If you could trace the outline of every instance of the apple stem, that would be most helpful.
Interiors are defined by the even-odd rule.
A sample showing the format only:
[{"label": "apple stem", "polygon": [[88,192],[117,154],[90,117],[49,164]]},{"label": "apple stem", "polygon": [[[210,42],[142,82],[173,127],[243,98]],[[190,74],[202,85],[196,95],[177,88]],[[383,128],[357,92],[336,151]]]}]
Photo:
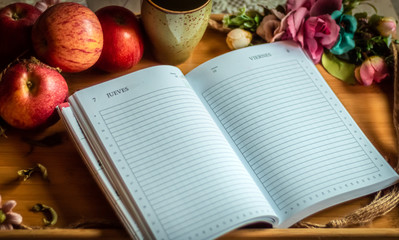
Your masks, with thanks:
[{"label": "apple stem", "polygon": [[27,83],[26,83],[29,90],[31,90],[33,86],[33,83],[31,81],[27,81]]},{"label": "apple stem", "polygon": [[14,12],[12,15],[12,18],[17,21],[18,20],[20,19],[20,15],[19,17],[18,13]]},{"label": "apple stem", "polygon": [[7,135],[5,134],[5,130],[1,125],[0,128],[0,136],[1,136],[5,138],[7,138]]}]

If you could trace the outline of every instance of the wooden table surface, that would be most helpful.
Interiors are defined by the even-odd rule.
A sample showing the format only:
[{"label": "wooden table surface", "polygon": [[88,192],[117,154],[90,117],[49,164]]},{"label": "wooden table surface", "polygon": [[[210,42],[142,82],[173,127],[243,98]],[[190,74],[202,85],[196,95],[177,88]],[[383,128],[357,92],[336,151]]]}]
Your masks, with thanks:
[{"label": "wooden table surface", "polygon": [[[30,132],[13,129],[9,127],[6,132],[8,138],[0,138],[0,194],[4,202],[12,199],[18,201],[14,211],[22,215],[24,224],[35,230],[28,230],[0,231],[0,239],[24,239],[29,236],[36,239],[129,239],[113,210],[96,184],[67,134],[62,122],[58,121],[55,125],[41,131]],[[380,152],[392,165],[396,160],[397,151],[395,135],[392,122],[392,81],[387,81],[381,84],[368,87],[347,85],[327,74],[321,66],[317,66],[319,70],[347,109],[361,128]],[[388,214],[362,227],[341,229],[263,229],[258,227],[241,229],[229,233],[221,238],[234,238],[253,239],[258,238],[281,239],[310,239],[334,239],[338,237],[347,237],[351,239],[361,239],[365,236],[376,239],[399,239],[399,208],[396,208]],[[208,29],[192,56],[185,63],[178,66],[184,74],[207,60],[229,51],[225,43],[225,34]],[[77,90],[137,70],[159,64],[152,59],[148,45],[145,55],[141,62],[128,71],[115,74],[108,74],[93,70],[75,74],[64,74],[69,86],[70,95]],[[316,223],[325,223],[333,219],[341,217],[367,204],[372,200],[373,196],[368,196],[341,204],[313,215],[305,220]],[[42,221],[43,214],[31,212],[30,208],[37,203],[45,204],[54,208],[58,214],[58,222],[50,228],[45,228]],[[24,181],[19,180],[17,170],[33,167],[36,163],[40,163],[47,167],[48,171],[49,181],[44,181],[39,174],[33,175],[31,179]],[[26,139],[39,140],[56,133],[61,135],[61,144],[50,147],[38,146],[32,148]],[[84,223],[91,229],[74,229],[78,223]]]}]

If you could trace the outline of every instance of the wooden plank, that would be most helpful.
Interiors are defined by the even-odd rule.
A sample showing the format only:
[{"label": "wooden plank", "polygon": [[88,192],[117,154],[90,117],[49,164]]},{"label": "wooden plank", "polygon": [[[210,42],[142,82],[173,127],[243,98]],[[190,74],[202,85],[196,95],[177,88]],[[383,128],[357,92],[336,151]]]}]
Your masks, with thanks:
[{"label": "wooden plank", "polygon": [[44,229],[40,230],[25,230],[3,231],[0,232],[0,239],[11,239],[15,240],[32,239],[55,239],[59,240],[68,239],[74,239],[78,240],[82,239],[86,239],[119,240],[128,240],[129,238],[127,234],[122,231],[118,230],[106,229],[107,230],[99,229]]},{"label": "wooden plank", "polygon": [[[378,228],[374,229],[368,228],[348,228],[346,229],[240,229],[227,234],[219,238],[220,240],[229,239],[248,239],[252,240],[259,239],[273,239],[277,240],[294,239],[335,239],[339,238],[352,239],[373,239],[378,240],[399,239],[399,229],[385,228]],[[6,239],[11,239],[15,240],[31,238],[34,239],[82,239],[125,240],[130,238],[122,231],[111,229],[44,229],[42,230],[29,230],[7,231],[2,231],[0,237]]]},{"label": "wooden plank", "polygon": [[[118,219],[91,176],[68,136],[62,123],[58,123],[44,130],[27,132],[8,128],[7,134],[9,138],[0,138],[0,193],[4,202],[11,199],[16,200],[18,204],[14,210],[22,215],[24,224],[36,228],[43,228],[42,213],[32,213],[29,209],[38,202],[51,206],[58,212],[59,220],[54,227],[60,229],[0,231],[0,238],[23,239],[29,238],[58,239],[68,238],[85,239],[127,239],[124,230],[101,230],[97,229],[79,230],[64,229],[81,222],[91,223],[92,228],[121,226]],[[319,70],[355,120],[385,158],[393,164],[397,157],[396,140],[392,123],[392,81],[386,81],[381,84],[368,87],[347,85],[329,75],[321,66],[317,66]],[[333,236],[337,237],[357,239],[367,236],[373,239],[383,239],[378,237],[398,238],[399,218],[399,211],[396,209],[385,216],[377,219],[361,228],[347,229],[259,229],[248,228],[234,231],[221,238],[244,238],[295,239],[306,237],[317,238],[321,236],[327,239]],[[177,66],[185,73],[202,63],[212,58],[229,51],[225,43],[225,34],[220,33],[213,30],[208,30],[192,56],[185,63]],[[79,89],[117,77],[133,71],[159,64],[154,61],[147,45],[144,59],[136,66],[129,70],[121,73],[108,74],[93,70],[75,74],[64,74],[69,86],[71,94]],[[366,196],[325,210],[307,218],[306,222],[325,223],[332,219],[339,218],[367,204],[372,200],[373,196]],[[50,181],[43,181],[38,174],[25,182],[19,181],[16,174],[17,170],[31,167],[40,162],[48,168]],[[40,139],[55,133],[62,133],[62,144],[52,147],[36,147],[31,151],[29,144],[22,138]]]},{"label": "wooden plank", "polygon": [[355,229],[350,229],[274,229],[262,230],[256,229],[252,230],[248,229],[237,230],[226,235],[220,238],[220,240],[225,239],[248,239],[252,240],[257,239],[273,239],[277,240],[294,239],[325,239],[323,240],[332,239],[362,239],[373,239],[377,240],[390,239],[399,239],[399,229],[383,228],[378,229],[364,228],[359,228]]}]

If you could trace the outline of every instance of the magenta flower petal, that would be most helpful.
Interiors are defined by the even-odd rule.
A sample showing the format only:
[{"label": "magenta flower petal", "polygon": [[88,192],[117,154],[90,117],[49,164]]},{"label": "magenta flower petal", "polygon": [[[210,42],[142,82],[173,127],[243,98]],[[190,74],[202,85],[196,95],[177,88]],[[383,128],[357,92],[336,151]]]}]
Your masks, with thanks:
[{"label": "magenta flower petal", "polygon": [[360,81],[363,85],[368,86],[372,84],[373,83],[373,79],[375,72],[375,71],[371,64],[369,60],[366,60],[360,67]]},{"label": "magenta flower petal", "polygon": [[314,49],[308,49],[308,53],[310,53],[310,55],[314,63],[316,64],[320,62],[322,55],[324,51],[324,48],[320,45],[314,45],[316,46],[312,48]]},{"label": "magenta flower petal", "polygon": [[287,0],[286,7],[287,5],[287,11],[294,11],[302,7],[307,8],[305,9],[310,10],[313,5],[314,5],[316,0]]},{"label": "magenta flower petal", "polygon": [[378,56],[372,56],[365,60],[359,68],[358,66],[356,70],[355,68],[355,76],[358,82],[364,85],[368,86],[375,82],[379,83],[380,82],[388,76],[389,74],[388,68],[383,58],[382,58]]},{"label": "magenta flower petal", "polygon": [[286,22],[288,34],[294,40],[300,43],[302,43],[301,44],[303,48],[304,44],[303,38],[304,39],[302,26],[305,20],[308,16],[308,10],[305,8],[299,8],[299,9],[293,12],[288,13],[287,16]]},{"label": "magenta flower petal", "polygon": [[316,17],[310,17],[306,20],[302,29],[304,37],[303,43],[302,45],[312,59],[315,64],[319,63],[324,50],[324,48],[331,48],[335,43],[338,37],[339,33],[339,27],[334,20],[333,21],[329,15],[324,15]]},{"label": "magenta flower petal", "polygon": [[318,54],[315,52],[317,52],[319,48],[319,44],[317,42],[314,38],[309,38],[311,39],[307,39],[306,43],[307,49],[310,53],[312,57],[312,58]]},{"label": "magenta flower petal", "polygon": [[373,68],[375,72],[374,77],[374,81],[378,83],[380,82],[388,76],[389,74],[388,68],[385,62],[382,58],[377,56],[374,56],[370,58],[370,63]]},{"label": "magenta flower petal", "polygon": [[340,0],[317,0],[312,6],[310,10],[310,15],[313,16],[318,16],[326,14],[330,14],[329,15],[335,11],[336,10],[340,10],[342,5],[342,1]]},{"label": "magenta flower petal", "polygon": [[17,204],[16,201],[12,200],[11,200],[7,201],[7,202],[3,204],[2,209],[3,212],[6,213],[12,210],[16,205]]},{"label": "magenta flower petal", "polygon": [[299,8],[299,9],[295,11],[295,13],[291,16],[293,16],[292,20],[296,30],[298,30],[301,26],[302,24],[308,16],[308,10],[305,8]]},{"label": "magenta flower petal", "polygon": [[323,35],[320,42],[325,48],[330,49],[333,47],[338,39],[339,34],[340,32],[340,28],[338,24],[332,19],[330,15],[323,15],[319,18],[323,20],[325,25],[329,27],[328,28],[326,32],[320,31],[318,31],[318,33],[322,33]]}]

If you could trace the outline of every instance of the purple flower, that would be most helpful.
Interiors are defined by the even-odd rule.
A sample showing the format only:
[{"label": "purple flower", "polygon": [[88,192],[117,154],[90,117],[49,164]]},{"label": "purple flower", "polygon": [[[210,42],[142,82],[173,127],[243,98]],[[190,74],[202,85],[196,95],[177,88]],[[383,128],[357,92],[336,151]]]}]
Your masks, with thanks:
[{"label": "purple flower", "polygon": [[304,8],[300,8],[293,13],[288,15],[287,20],[287,28],[289,36],[295,41],[300,43],[302,47],[308,54],[315,64],[319,63],[323,52],[324,48],[331,49],[334,45],[338,38],[340,29],[336,22],[332,19],[330,15],[326,14],[318,16],[314,16],[308,17],[307,12]]},{"label": "purple flower", "polygon": [[13,225],[20,225],[22,222],[22,217],[20,214],[12,212],[12,209],[17,205],[16,201],[12,200],[10,200],[1,205],[1,194],[0,197],[0,230],[11,230],[13,229]]}]

